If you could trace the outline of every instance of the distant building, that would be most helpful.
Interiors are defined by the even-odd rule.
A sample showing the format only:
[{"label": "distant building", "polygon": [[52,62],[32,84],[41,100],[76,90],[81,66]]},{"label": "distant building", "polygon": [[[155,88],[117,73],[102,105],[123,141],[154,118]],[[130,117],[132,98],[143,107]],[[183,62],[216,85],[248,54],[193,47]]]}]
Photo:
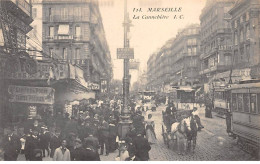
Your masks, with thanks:
[{"label": "distant building", "polygon": [[231,18],[228,12],[234,4],[234,0],[208,0],[205,7],[204,7],[200,16],[201,32],[201,53],[200,58],[201,62],[201,66],[199,74],[201,75],[200,81],[203,83],[207,83],[212,77],[218,73],[230,70],[232,61],[232,36],[230,24],[227,20]]},{"label": "distant building", "polygon": [[170,39],[162,48],[149,57],[147,64],[147,72],[148,80],[147,87],[151,90],[162,92],[169,92],[171,86],[175,86],[186,85],[193,86],[198,83],[199,76],[198,71],[199,73],[199,57],[200,51],[199,47],[200,43],[200,38],[199,34],[200,30],[200,26],[196,24],[188,26],[180,31],[175,38]]},{"label": "distant building", "polygon": [[43,48],[45,52],[62,62],[68,62],[72,64],[80,66],[84,71],[84,77],[86,81],[98,84],[100,85],[104,79],[110,81],[112,77],[112,68],[110,51],[106,39],[101,16],[97,0],[91,0],[87,1],[83,0],[43,0],[43,27],[42,36]]}]

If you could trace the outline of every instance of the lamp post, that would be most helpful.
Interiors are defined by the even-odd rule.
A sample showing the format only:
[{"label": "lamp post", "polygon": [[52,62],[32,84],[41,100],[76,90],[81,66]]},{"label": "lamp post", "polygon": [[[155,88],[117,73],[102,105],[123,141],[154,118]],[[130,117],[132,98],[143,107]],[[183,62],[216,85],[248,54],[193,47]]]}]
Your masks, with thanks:
[{"label": "lamp post", "polygon": [[124,61],[124,68],[123,87],[123,107],[121,113],[121,120],[119,123],[119,135],[121,140],[124,139],[129,129],[130,125],[132,122],[130,119],[130,112],[128,108],[129,90],[130,81],[129,68],[129,59],[132,58],[133,58],[133,49],[129,48],[129,44],[128,33],[130,30],[131,22],[128,15],[127,10],[127,0],[125,0],[124,3],[124,20],[123,24],[124,30],[124,48],[122,49],[118,49],[118,56],[121,55],[121,57],[117,57],[125,60]]}]

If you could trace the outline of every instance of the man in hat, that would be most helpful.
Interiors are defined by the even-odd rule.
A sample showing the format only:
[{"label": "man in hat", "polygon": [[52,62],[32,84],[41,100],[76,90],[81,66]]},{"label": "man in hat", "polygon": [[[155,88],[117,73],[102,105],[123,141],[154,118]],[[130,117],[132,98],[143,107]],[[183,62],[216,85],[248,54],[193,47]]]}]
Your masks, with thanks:
[{"label": "man in hat", "polygon": [[37,128],[33,128],[32,131],[32,135],[31,135],[26,138],[25,149],[25,154],[26,160],[34,161],[38,161],[42,160],[42,152],[41,148],[40,143],[39,133]]},{"label": "man in hat", "polygon": [[99,143],[98,138],[97,138],[94,136],[93,135],[91,132],[87,138],[85,138],[85,146],[87,142],[88,144],[89,142],[89,146],[91,146],[97,153],[99,148]]},{"label": "man in hat", "polygon": [[54,153],[56,149],[60,146],[61,142],[60,131],[56,130],[54,134],[53,132],[51,138],[50,142],[50,146],[51,152],[50,157],[53,158]]},{"label": "man in hat", "polygon": [[74,161],[83,161],[84,159],[84,151],[85,151],[82,145],[82,142],[78,137],[75,141],[75,146],[73,151],[71,151],[71,160]]},{"label": "man in hat", "polygon": [[66,148],[67,144],[67,143],[66,139],[63,139],[60,147],[55,150],[53,158],[53,161],[70,161],[71,159],[70,153],[69,149]]},{"label": "man in hat", "polygon": [[16,161],[20,150],[22,145],[21,144],[20,140],[18,136],[14,134],[14,128],[12,127],[9,129],[8,130],[7,135],[4,137],[3,142],[4,146],[3,144],[4,154],[4,160],[7,161]]},{"label": "man in hat", "polygon": [[149,152],[151,148],[151,147],[147,139],[143,137],[144,136],[140,133],[138,133],[137,137],[135,137],[133,141],[133,145],[135,146],[136,150],[135,156],[136,156],[142,161],[148,161],[149,157]]},{"label": "man in hat", "polygon": [[92,146],[92,145],[91,141],[86,141],[85,144],[84,154],[84,158],[83,161],[100,161],[100,157],[97,151],[96,152]]},{"label": "man in hat", "polygon": [[100,121],[101,124],[99,129],[100,135],[99,142],[101,146],[101,151],[100,155],[103,155],[104,147],[105,145],[106,151],[106,155],[109,155],[109,125],[107,121],[105,121],[103,117],[102,117]]},{"label": "man in hat", "polygon": [[49,149],[49,144],[51,139],[50,132],[49,132],[47,127],[46,126],[42,126],[42,134],[40,136],[40,144],[42,148],[43,153],[43,157],[45,157],[45,150],[47,150],[47,156],[51,155],[50,154]]}]

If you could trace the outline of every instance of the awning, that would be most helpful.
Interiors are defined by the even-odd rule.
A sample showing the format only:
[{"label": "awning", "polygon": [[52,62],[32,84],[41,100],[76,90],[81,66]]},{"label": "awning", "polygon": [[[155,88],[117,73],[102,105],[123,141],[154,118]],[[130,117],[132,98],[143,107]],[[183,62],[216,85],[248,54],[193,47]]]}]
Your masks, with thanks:
[{"label": "awning", "polygon": [[59,25],[58,32],[59,35],[69,35],[69,25]]}]

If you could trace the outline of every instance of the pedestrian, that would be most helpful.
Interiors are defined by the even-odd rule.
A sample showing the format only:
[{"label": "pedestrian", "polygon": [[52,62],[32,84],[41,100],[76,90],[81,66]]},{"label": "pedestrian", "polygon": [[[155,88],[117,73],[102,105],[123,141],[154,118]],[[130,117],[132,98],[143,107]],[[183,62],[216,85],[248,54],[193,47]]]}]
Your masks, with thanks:
[{"label": "pedestrian", "polygon": [[82,144],[82,142],[78,137],[75,141],[75,146],[73,152],[71,152],[71,160],[74,161],[83,161],[84,159],[85,152],[84,148]]},{"label": "pedestrian", "polygon": [[148,161],[149,159],[149,152],[151,149],[151,147],[147,139],[143,137],[141,133],[140,132],[134,140],[133,139],[133,144],[135,147],[136,152],[135,155],[136,156],[142,161]]},{"label": "pedestrian", "polygon": [[105,118],[101,118],[100,135],[100,140],[99,142],[101,146],[101,151],[100,155],[103,155],[104,150],[104,146],[106,150],[106,156],[110,155],[109,154],[109,124],[103,119]]},{"label": "pedestrian", "polygon": [[43,157],[45,157],[45,149],[47,152],[47,156],[48,156],[50,155],[49,146],[51,138],[50,133],[47,129],[46,125],[45,127],[44,125],[42,128],[42,134],[40,136],[40,143],[43,153]]},{"label": "pedestrian", "polygon": [[33,128],[32,131],[32,135],[31,135],[26,138],[25,149],[25,154],[26,160],[33,161],[41,161],[42,159],[42,152],[41,148],[39,135],[38,128]]},{"label": "pedestrian", "polygon": [[53,158],[53,161],[69,161],[71,160],[70,153],[69,149],[66,148],[67,144],[67,143],[66,139],[63,139],[60,147],[55,150]]},{"label": "pedestrian", "polygon": [[90,141],[86,141],[85,146],[84,153],[84,157],[83,161],[100,161],[100,157],[98,153],[98,152],[93,149],[92,144]]},{"label": "pedestrian", "polygon": [[50,146],[51,151],[50,156],[52,158],[53,158],[55,150],[60,146],[61,142],[60,132],[57,130],[53,133],[51,133]]},{"label": "pedestrian", "polygon": [[86,145],[86,143],[89,143],[89,146],[92,146],[93,150],[94,149],[97,153],[100,146],[99,145],[98,137],[97,139],[91,132],[87,138],[85,138],[85,144],[83,145]]},{"label": "pedestrian", "polygon": [[142,161],[137,155],[136,157],[136,152],[135,147],[131,147],[131,150],[127,152],[129,152],[129,157],[124,160],[126,161]]},{"label": "pedestrian", "polygon": [[147,138],[149,143],[152,144],[156,143],[156,135],[154,130],[155,126],[154,121],[152,119],[152,114],[148,114],[148,120],[146,120],[146,138]]},{"label": "pedestrian", "polygon": [[114,152],[117,148],[116,138],[117,136],[117,126],[116,128],[115,124],[111,123],[109,125],[109,148],[110,152]]},{"label": "pedestrian", "polygon": [[7,135],[4,137],[3,142],[4,146],[3,144],[4,154],[4,160],[7,161],[16,161],[18,157],[19,152],[21,148],[22,147],[21,142],[18,136],[14,134],[14,128],[12,127],[9,128],[11,129],[8,129]]}]

